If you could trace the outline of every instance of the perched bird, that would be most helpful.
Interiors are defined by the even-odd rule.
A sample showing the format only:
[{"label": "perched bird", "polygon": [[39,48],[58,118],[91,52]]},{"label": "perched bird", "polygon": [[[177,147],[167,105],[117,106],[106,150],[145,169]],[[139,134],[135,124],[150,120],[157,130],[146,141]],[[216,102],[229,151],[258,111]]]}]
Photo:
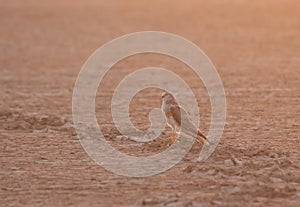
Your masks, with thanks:
[{"label": "perched bird", "polygon": [[177,135],[181,132],[179,132],[180,128],[182,132],[186,134],[191,136],[195,136],[196,134],[195,140],[200,143],[202,142],[206,144],[207,145],[209,145],[209,142],[205,135],[194,125],[190,119],[188,114],[177,102],[173,95],[167,92],[163,92],[161,96],[162,98],[162,104],[161,108],[162,110],[165,114],[167,121],[167,125],[172,128],[172,136],[169,141],[171,145],[172,144],[173,144],[175,140]]}]

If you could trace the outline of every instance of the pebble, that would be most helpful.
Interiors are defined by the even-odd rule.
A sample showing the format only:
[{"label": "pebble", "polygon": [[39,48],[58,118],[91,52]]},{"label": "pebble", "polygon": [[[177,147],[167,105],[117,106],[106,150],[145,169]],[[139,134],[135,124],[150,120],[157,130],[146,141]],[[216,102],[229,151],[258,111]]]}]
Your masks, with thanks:
[{"label": "pebble", "polygon": [[164,206],[169,207],[185,207],[190,206],[191,202],[189,201],[179,201],[177,202],[169,203],[166,205]]},{"label": "pebble", "polygon": [[117,138],[115,139],[124,140],[128,140],[128,136],[123,135],[119,135],[115,137]]},{"label": "pebble", "polygon": [[274,183],[279,183],[283,181],[282,179],[274,177],[270,177],[270,181]]},{"label": "pebble", "polygon": [[215,174],[215,170],[213,169],[211,169],[206,172],[207,175],[211,175]]},{"label": "pebble", "polygon": [[145,198],[144,200],[143,198],[142,205],[153,205],[158,203],[158,200],[157,199],[149,198]]},{"label": "pebble", "polygon": [[224,162],[225,165],[233,165],[233,163],[231,159],[226,159]]},{"label": "pebble", "polygon": [[241,188],[239,186],[235,186],[231,191],[231,193],[234,193],[232,194],[240,192]]}]

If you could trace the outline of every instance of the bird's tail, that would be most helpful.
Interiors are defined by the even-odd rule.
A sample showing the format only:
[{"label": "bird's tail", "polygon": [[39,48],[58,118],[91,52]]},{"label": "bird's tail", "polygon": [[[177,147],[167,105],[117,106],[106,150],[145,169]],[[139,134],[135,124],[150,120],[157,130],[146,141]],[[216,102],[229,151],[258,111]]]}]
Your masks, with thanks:
[{"label": "bird's tail", "polygon": [[206,145],[209,146],[210,144],[210,143],[205,135],[198,129],[197,134],[196,141],[200,143],[202,142]]}]

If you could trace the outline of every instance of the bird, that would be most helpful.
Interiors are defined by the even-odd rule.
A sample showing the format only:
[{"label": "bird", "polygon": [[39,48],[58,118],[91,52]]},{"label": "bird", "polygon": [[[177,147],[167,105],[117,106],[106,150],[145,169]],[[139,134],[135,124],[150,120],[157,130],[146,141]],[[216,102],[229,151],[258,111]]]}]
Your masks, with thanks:
[{"label": "bird", "polygon": [[165,116],[167,121],[167,125],[172,129],[172,135],[169,141],[170,145],[174,143],[178,134],[180,134],[180,130],[184,133],[190,136],[193,136],[198,143],[203,143],[209,147],[210,143],[205,135],[194,125],[189,117],[189,115],[185,110],[184,108],[180,106],[172,94],[168,92],[164,91],[161,95],[162,101],[161,109],[163,112]]}]

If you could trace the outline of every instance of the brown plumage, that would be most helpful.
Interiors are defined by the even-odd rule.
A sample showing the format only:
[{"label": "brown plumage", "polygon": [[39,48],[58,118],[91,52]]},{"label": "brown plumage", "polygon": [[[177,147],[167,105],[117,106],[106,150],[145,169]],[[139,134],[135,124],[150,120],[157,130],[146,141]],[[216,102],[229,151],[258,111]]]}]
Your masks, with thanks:
[{"label": "brown plumage", "polygon": [[197,142],[203,142],[207,145],[209,145],[209,142],[205,135],[198,129],[196,128],[190,119],[188,114],[177,102],[173,95],[165,91],[162,95],[162,111],[164,112],[167,119],[168,127],[169,125],[172,129],[172,136],[170,140],[171,145],[175,140],[176,136],[179,132],[180,130],[186,134],[193,136],[198,135],[195,138]]}]

